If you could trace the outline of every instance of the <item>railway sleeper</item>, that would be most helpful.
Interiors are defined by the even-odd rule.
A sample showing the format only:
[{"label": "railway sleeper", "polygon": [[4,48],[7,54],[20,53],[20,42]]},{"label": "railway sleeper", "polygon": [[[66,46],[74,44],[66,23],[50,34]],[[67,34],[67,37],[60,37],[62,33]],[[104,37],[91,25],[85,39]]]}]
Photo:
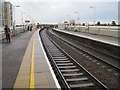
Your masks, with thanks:
[{"label": "railway sleeper", "polygon": [[82,84],[71,84],[70,87],[73,88],[78,88],[87,87],[96,86],[92,83],[86,83]]},{"label": "railway sleeper", "polygon": [[61,72],[75,72],[80,70],[78,69],[71,69],[67,70],[61,70]]},{"label": "railway sleeper", "polygon": [[81,81],[88,80],[88,78],[77,78],[73,79],[66,79],[66,81],[70,82],[77,81]]},{"label": "railway sleeper", "polygon": [[62,75],[66,77],[75,76],[80,76],[84,74],[82,73],[74,73],[70,74],[64,74]]},{"label": "railway sleeper", "polygon": [[59,57],[55,58],[57,57],[52,57],[54,61],[57,60],[62,60],[60,61],[69,60],[66,56],[66,58],[60,58],[62,57],[58,58]]},{"label": "railway sleeper", "polygon": [[70,68],[76,68],[76,66],[66,66],[68,67],[64,66],[66,67],[62,66],[59,66],[59,69],[63,69]]},{"label": "railway sleeper", "polygon": [[57,64],[58,66],[62,66],[73,65],[73,63],[65,63],[61,64]]},{"label": "railway sleeper", "polygon": [[[57,64],[68,63],[72,63],[68,61],[70,60],[54,60]],[[59,61],[60,61],[60,62],[59,63]],[[63,61],[63,62],[62,63],[62,61]]]}]

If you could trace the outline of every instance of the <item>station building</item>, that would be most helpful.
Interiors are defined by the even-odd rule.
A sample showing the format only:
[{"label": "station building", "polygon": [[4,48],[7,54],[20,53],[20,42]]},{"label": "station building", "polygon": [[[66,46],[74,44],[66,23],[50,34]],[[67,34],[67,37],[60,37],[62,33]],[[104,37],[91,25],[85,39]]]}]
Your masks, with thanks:
[{"label": "station building", "polygon": [[0,31],[1,31],[5,23],[4,20],[5,20],[4,15],[4,4],[5,0],[0,0]]},{"label": "station building", "polygon": [[0,31],[3,31],[4,26],[7,25],[11,28],[12,28],[13,24],[13,11],[12,7],[13,7],[11,3],[9,2],[5,2],[5,0],[0,0]]},{"label": "station building", "polygon": [[11,3],[9,2],[4,2],[4,11],[5,21],[5,25],[9,25],[7,26],[12,27],[13,25],[13,11],[12,7],[13,7]]}]

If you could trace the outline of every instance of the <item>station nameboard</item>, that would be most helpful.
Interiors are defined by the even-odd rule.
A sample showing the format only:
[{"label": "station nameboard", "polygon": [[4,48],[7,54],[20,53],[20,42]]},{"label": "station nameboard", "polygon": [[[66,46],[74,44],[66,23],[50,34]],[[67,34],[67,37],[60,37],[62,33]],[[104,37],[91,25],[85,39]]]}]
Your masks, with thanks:
[{"label": "station nameboard", "polygon": [[25,23],[29,23],[31,21],[27,20],[26,19]]}]

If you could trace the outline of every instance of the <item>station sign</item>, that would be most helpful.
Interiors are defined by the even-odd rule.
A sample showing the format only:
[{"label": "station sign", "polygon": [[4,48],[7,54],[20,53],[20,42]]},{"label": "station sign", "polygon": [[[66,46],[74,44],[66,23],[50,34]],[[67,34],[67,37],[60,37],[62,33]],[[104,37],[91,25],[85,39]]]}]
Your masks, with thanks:
[{"label": "station sign", "polygon": [[27,20],[26,19],[25,23],[29,23],[31,21]]},{"label": "station sign", "polygon": [[64,21],[64,23],[68,23],[68,21]]}]

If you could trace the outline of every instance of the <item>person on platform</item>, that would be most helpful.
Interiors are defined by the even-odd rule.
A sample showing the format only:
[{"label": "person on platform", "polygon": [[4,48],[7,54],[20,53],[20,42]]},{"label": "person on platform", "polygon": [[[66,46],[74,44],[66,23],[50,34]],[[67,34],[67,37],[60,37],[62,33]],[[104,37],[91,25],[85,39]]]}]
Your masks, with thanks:
[{"label": "person on platform", "polygon": [[6,38],[7,42],[10,42],[10,28],[6,25],[5,24],[5,29],[4,27]]},{"label": "person on platform", "polygon": [[27,30],[28,32],[30,28],[30,27],[28,25]]},{"label": "person on platform", "polygon": [[31,26],[30,29],[31,32],[33,27],[33,26]]}]

